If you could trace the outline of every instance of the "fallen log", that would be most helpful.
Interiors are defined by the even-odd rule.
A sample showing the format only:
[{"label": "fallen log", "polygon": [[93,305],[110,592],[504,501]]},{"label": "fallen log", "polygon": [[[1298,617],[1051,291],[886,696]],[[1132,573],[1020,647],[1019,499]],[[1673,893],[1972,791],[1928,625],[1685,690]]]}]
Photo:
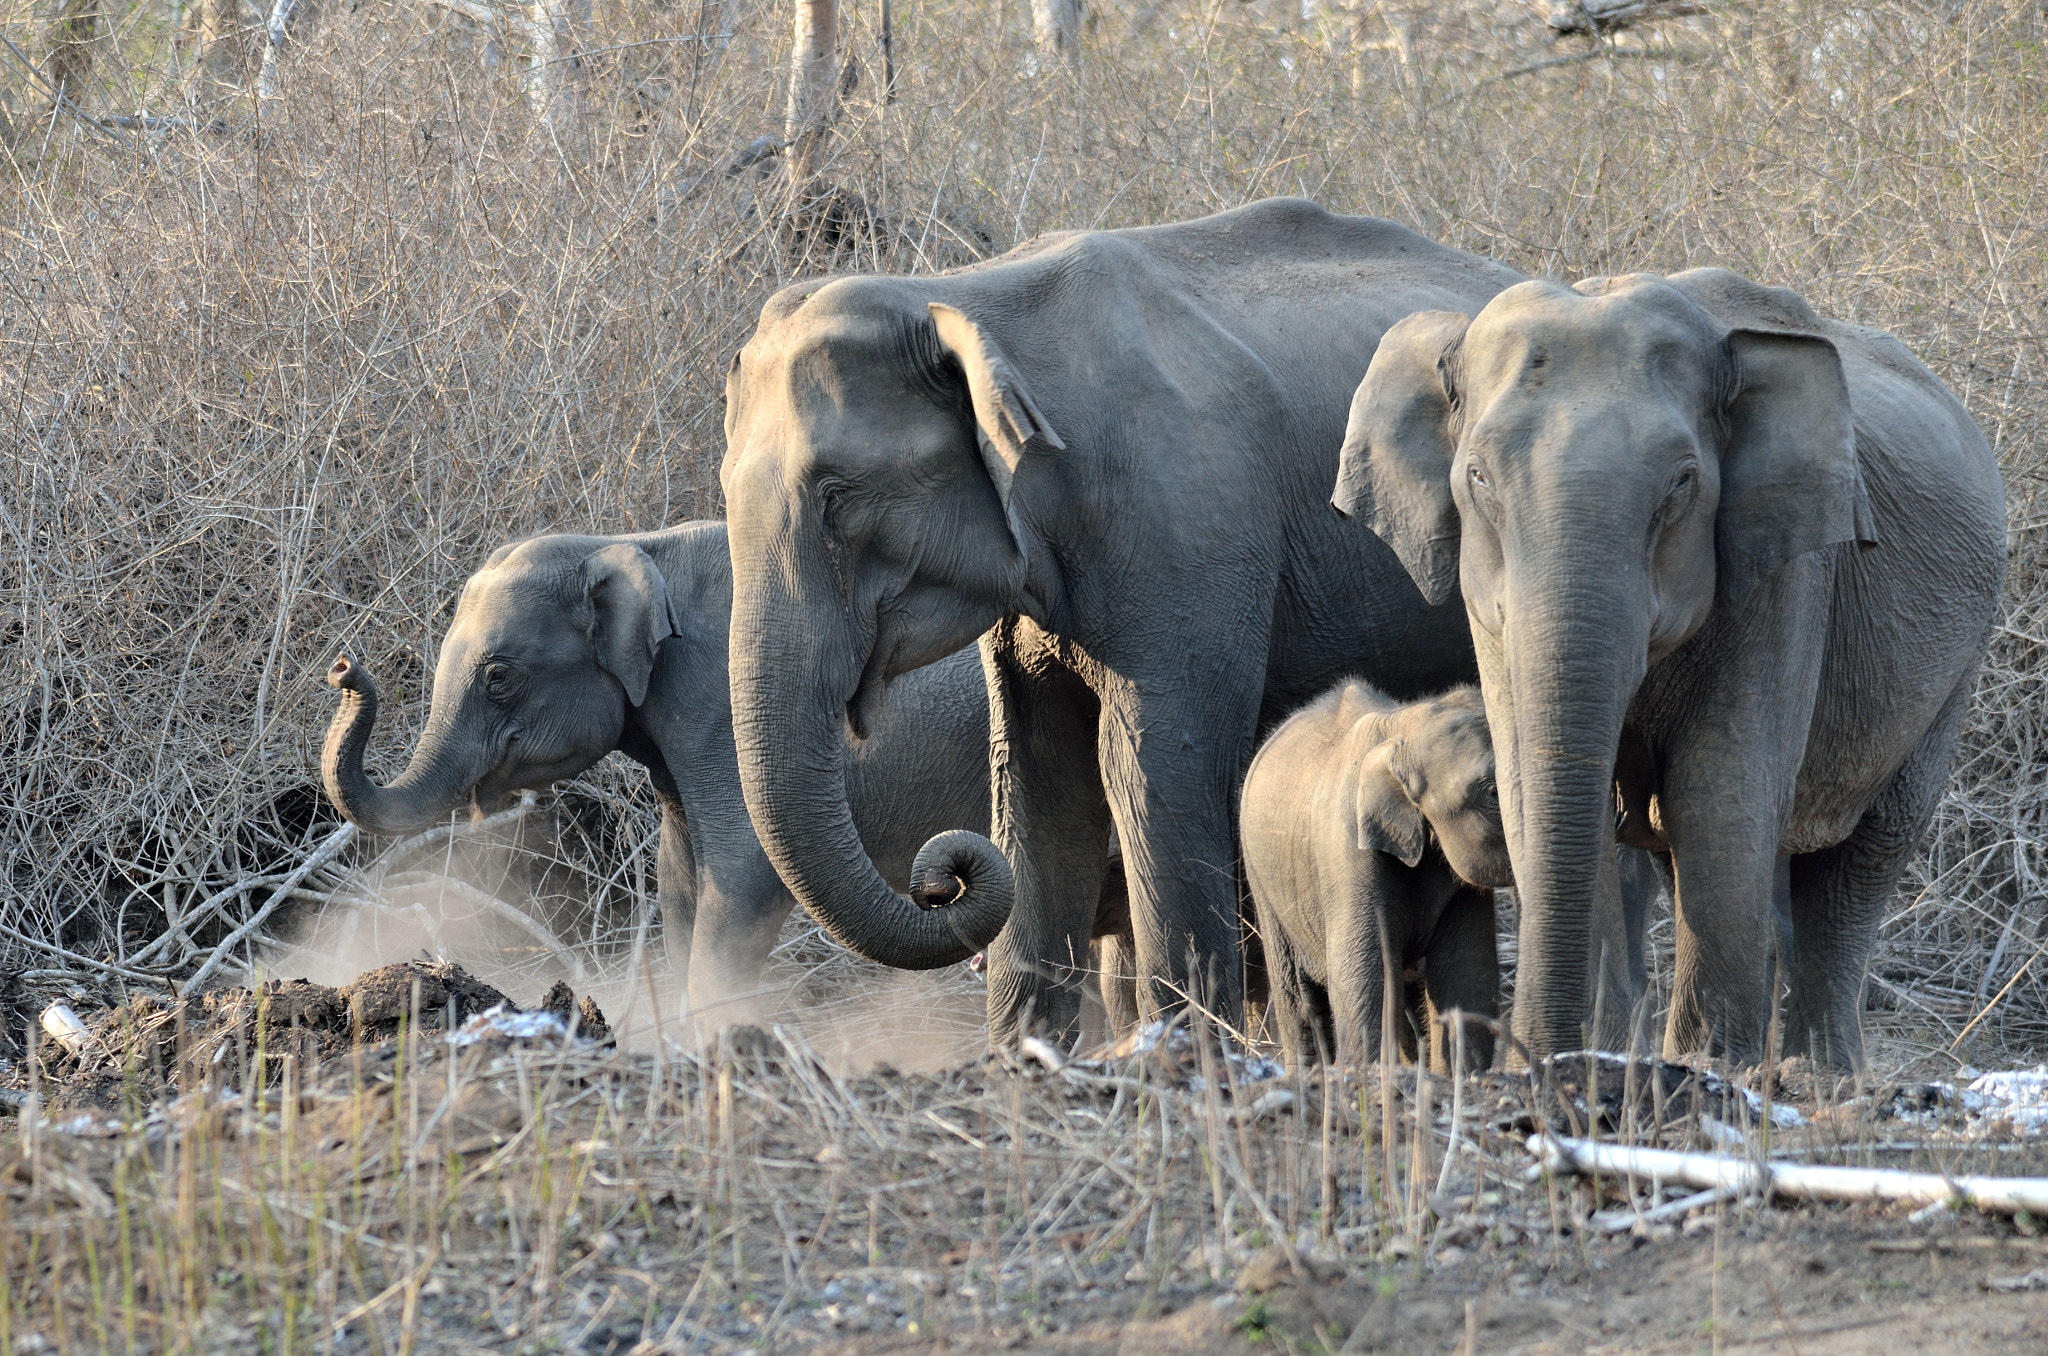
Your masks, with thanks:
[{"label": "fallen log", "polygon": [[1778,1196],[1822,1201],[1967,1206],[1993,1214],[2048,1213],[2048,1178],[1956,1177],[1891,1169],[1869,1169],[1758,1161],[1730,1156],[1624,1146],[1538,1134],[1529,1138],[1527,1148],[1546,1169],[1588,1176],[1622,1176],[1707,1189],[1727,1189],[1744,1196]]}]

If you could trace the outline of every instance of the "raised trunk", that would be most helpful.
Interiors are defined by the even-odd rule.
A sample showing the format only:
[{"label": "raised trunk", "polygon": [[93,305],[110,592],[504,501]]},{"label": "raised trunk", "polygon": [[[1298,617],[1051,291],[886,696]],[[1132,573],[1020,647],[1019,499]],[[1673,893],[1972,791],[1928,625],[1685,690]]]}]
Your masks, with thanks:
[{"label": "raised trunk", "polygon": [[[827,639],[794,604],[765,608],[735,599],[732,685],[734,732],[747,805],[766,853],[794,896],[836,942],[876,962],[904,969],[932,969],[964,961],[991,942],[1007,922],[1013,894],[1008,863],[989,840],[964,832],[939,835],[921,852],[912,875],[917,904],[895,893],[878,873],[861,843],[849,806],[844,775],[845,713],[862,665],[843,656],[844,640]],[[801,644],[775,644],[777,638],[802,637]]]},{"label": "raised trunk", "polygon": [[1632,1013],[1638,998],[1629,957],[1630,932],[1623,920],[1614,846],[1613,762],[1626,710],[1646,666],[1643,625],[1618,608],[1591,614],[1585,597],[1517,604],[1500,647],[1478,634],[1483,686],[1494,741],[1504,823],[1521,910],[1513,1030],[1533,1058],[1581,1047],[1626,1048]]},{"label": "raised trunk", "polygon": [[326,682],[342,691],[342,701],[331,723],[322,756],[323,781],[330,800],[349,820],[371,834],[397,836],[416,832],[446,818],[464,799],[477,778],[472,769],[449,755],[446,735],[431,730],[403,775],[384,788],[372,783],[363,769],[363,757],[377,716],[378,696],[369,675],[342,655],[329,670]]}]

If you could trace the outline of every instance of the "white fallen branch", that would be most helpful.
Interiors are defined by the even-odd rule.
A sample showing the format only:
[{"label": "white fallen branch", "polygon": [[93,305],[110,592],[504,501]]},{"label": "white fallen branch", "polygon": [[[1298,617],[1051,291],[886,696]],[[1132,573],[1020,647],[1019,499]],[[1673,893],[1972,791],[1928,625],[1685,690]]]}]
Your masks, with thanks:
[{"label": "white fallen branch", "polygon": [[1537,1134],[1528,1140],[1528,1149],[1548,1170],[1592,1176],[1620,1176],[1752,1195],[1828,1201],[1967,1206],[1995,1214],[2048,1213],[2048,1178],[1948,1177],[1940,1174],[1785,1163],[1762,1163],[1743,1158],[1606,1144]]},{"label": "white fallen branch", "polygon": [[1589,1225],[1605,1232],[1616,1233],[1628,1231],[1638,1223],[1653,1225],[1684,1217],[1697,1210],[1738,1198],[1739,1192],[1728,1185],[1709,1188],[1659,1205],[1643,1209],[1627,1208],[1595,1212],[1588,1220]]}]

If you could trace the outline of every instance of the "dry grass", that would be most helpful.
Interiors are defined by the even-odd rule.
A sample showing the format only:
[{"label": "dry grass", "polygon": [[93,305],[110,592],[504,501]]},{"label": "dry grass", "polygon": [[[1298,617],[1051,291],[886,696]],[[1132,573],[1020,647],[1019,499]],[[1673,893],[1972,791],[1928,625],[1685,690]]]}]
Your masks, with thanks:
[{"label": "dry grass", "polygon": [[[1871,1323],[1868,1240],[1935,1246],[1880,1212],[1759,1210],[1751,1201],[1631,1228],[1633,1213],[1691,1189],[1531,1176],[1523,1139],[1535,1125],[1581,1132],[1596,1101],[1608,1129],[1634,1141],[1702,1147],[1709,1114],[1763,1142],[1742,1101],[1608,1073],[1594,1097],[1569,1059],[1535,1082],[1494,1073],[1452,1083],[1379,1068],[1272,1078],[1200,1033],[1058,1072],[1000,1057],[934,1074],[835,1074],[796,1038],[736,1027],[702,1050],[627,1055],[562,1040],[450,1042],[427,1023],[417,992],[396,1038],[328,1052],[240,996],[217,1025],[144,1008],[98,1027],[112,1054],[93,1059],[108,1112],[79,1111],[77,1062],[58,1056],[68,1108],[0,1124],[0,1349],[13,1351],[280,1352],[681,1352],[923,1349],[1081,1351],[1360,1350],[1345,1338],[1442,1351],[1457,1333],[1457,1306],[1564,1288],[1567,1335],[1603,1326],[1617,1270],[1646,1239],[1680,1251],[1702,1226],[1737,1242],[1825,1231],[1838,1241],[1803,1271],[1842,1270],[1860,1283],[1817,1306],[1856,1325]],[[1882,1142],[1898,1123],[1868,1102],[1801,1135],[1806,1157],[1957,1173],[2039,1171],[2047,1149],[1965,1138],[1903,1156]],[[1658,1297],[1643,1336],[1698,1338],[1724,1302],[1695,1279]],[[1944,1238],[2005,1270],[2038,1264],[2008,1224],[1974,1223]],[[1949,1269],[1976,1333],[1989,1316],[1975,1274]],[[1426,1319],[1431,1291],[1451,1296],[1450,1323]],[[1754,1282],[1740,1293],[1774,1337]],[[184,1094],[150,1104],[163,1076]]]},{"label": "dry grass", "polygon": [[[0,637],[0,845],[6,876],[0,974],[97,989],[175,922],[191,935],[149,953],[138,969],[173,981],[266,903],[278,875],[332,830],[314,779],[327,661],[344,644],[386,682],[392,751],[418,729],[428,662],[460,581],[497,541],[547,529],[623,530],[718,513],[722,368],[771,288],[822,267],[928,270],[988,256],[1037,231],[1183,218],[1268,194],[1301,192],[1559,277],[1717,263],[1803,292],[1820,308],[1896,331],[1956,387],[2001,453],[2012,499],[2012,581],[1975,716],[1930,845],[1890,921],[1872,992],[1895,1059],[1931,1058],[2001,993],[1958,1052],[1983,1064],[2021,1058],[2048,1038],[2039,659],[2048,589],[2042,554],[2048,179],[2038,170],[2048,24],[2038,7],[1999,3],[1741,4],[1591,45],[1549,46],[1529,8],[1515,4],[1314,6],[1189,3],[1096,12],[1079,76],[1038,66],[1019,8],[931,0],[897,14],[898,99],[883,106],[871,9],[849,9],[849,51],[857,71],[829,171],[881,217],[842,241],[779,237],[757,205],[779,201],[777,177],[720,173],[740,147],[779,128],[788,28],[783,6],[702,0],[672,8],[599,3],[583,38],[583,121],[565,132],[538,124],[519,82],[519,44],[428,4],[308,10],[286,57],[281,98],[261,104],[192,68],[160,5],[121,9],[73,94],[87,114],[162,117],[161,130],[97,127],[55,109],[8,66],[0,250]],[[636,773],[606,767],[572,785],[505,889],[561,935],[614,958],[639,923],[633,872],[653,824]],[[316,891],[361,881],[347,857]],[[251,880],[202,917],[199,902]]]}]

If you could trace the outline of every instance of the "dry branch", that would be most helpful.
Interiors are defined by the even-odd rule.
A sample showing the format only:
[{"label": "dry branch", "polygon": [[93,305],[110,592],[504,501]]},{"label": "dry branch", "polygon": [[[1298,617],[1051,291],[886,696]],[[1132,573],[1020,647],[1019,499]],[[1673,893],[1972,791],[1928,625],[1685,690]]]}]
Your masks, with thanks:
[{"label": "dry branch", "polygon": [[200,992],[205,982],[219,966],[229,960],[233,949],[253,933],[281,906],[313,871],[333,860],[356,838],[358,831],[354,824],[344,824],[333,832],[286,877],[263,906],[245,922],[207,952],[207,958],[196,973],[181,986],[181,993],[188,995]]},{"label": "dry branch", "polygon": [[1536,1134],[1528,1139],[1529,1152],[1551,1171],[1669,1183],[1760,1197],[1775,1196],[1819,1201],[1968,1206],[1991,1213],[2048,1213],[2048,1178],[1950,1177],[1941,1174],[1758,1161],[1753,1159],[1608,1144]]}]

